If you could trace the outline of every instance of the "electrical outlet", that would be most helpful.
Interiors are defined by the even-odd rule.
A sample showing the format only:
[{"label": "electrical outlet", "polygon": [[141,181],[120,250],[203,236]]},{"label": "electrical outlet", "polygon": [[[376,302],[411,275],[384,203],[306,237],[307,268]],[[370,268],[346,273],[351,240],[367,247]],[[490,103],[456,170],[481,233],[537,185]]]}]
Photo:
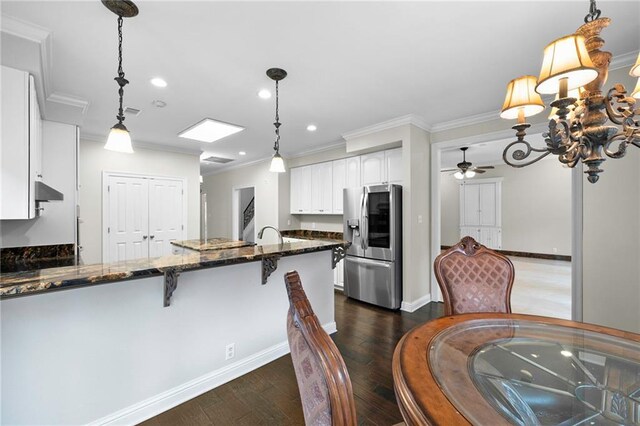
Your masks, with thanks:
[{"label": "electrical outlet", "polygon": [[420,224],[421,224],[423,220],[423,216],[422,215],[418,215],[417,220],[419,225]]},{"label": "electrical outlet", "polygon": [[225,360],[228,360],[234,358],[235,354],[235,343],[230,343],[232,344],[228,344],[225,349]]}]

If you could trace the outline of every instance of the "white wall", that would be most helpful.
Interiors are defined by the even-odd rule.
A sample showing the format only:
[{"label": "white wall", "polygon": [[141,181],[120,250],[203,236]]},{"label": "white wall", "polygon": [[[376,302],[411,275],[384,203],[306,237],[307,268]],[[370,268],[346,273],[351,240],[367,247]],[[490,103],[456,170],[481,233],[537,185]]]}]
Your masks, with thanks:
[{"label": "white wall", "polygon": [[[553,248],[557,248],[557,255],[571,255],[571,169],[562,167],[555,157],[524,168],[517,169],[505,164],[499,165],[483,174],[469,180],[470,182],[479,181],[484,178],[503,177],[502,190],[502,249],[506,250],[537,253],[554,254]],[[451,173],[441,173],[441,245],[453,245],[460,240],[459,229],[459,187],[460,181],[454,178]]]},{"label": "white wall", "polygon": [[[258,231],[265,225],[278,226],[279,198],[279,179],[281,174],[269,172],[270,161],[263,161],[251,165],[204,177],[203,191],[207,193],[208,211],[208,237],[220,237],[233,238],[232,225],[233,208],[232,203],[233,190],[235,189],[254,186],[255,190],[255,227]],[[258,243],[277,243],[277,238],[274,231],[266,231],[263,240],[257,240]]]},{"label": "white wall", "polygon": [[28,220],[4,220],[0,222],[1,247],[16,247],[75,243],[76,223],[75,209],[76,203],[76,165],[77,145],[76,126],[48,121],[43,121],[42,136],[42,143],[43,181],[53,188],[63,193],[64,201],[49,202],[40,204],[45,209],[40,217]]},{"label": "white wall", "polygon": [[86,264],[102,262],[102,171],[127,172],[131,173],[182,178],[186,179],[187,211],[187,239],[199,238],[200,215],[199,208],[199,156],[194,155],[139,148],[134,145],[135,152],[131,154],[119,153],[103,149],[104,143],[85,140],[81,139],[79,160],[80,183],[79,194],[80,218],[80,245],[84,248],[81,252],[82,258]]},{"label": "white wall", "polygon": [[[288,353],[286,322],[288,303],[283,277],[287,270],[298,269],[307,295],[321,324],[330,332],[335,331],[333,281],[330,266],[331,250],[282,258],[266,285],[261,285],[261,262],[256,262],[181,273],[169,307],[163,308],[163,277],[146,278],[0,301],[1,352],[2,366],[1,384],[2,394],[0,423],[4,425],[72,425],[89,423],[134,424],[168,409]],[[225,346],[235,342],[235,358],[225,361]]]}]

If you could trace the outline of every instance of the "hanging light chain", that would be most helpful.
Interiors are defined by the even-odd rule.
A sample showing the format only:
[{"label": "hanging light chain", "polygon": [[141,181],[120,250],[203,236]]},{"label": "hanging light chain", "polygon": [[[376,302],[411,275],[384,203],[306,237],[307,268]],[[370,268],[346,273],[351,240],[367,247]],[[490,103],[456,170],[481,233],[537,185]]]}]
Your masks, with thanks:
[{"label": "hanging light chain", "polygon": [[279,152],[279,145],[280,135],[279,128],[281,124],[279,121],[279,82],[280,81],[276,80],[276,105],[275,120],[274,124],[275,128],[276,138],[274,145],[274,149],[278,154]]},{"label": "hanging light chain", "polygon": [[128,82],[125,78],[125,74],[122,67],[122,58],[123,54],[122,43],[123,39],[122,34],[123,19],[122,15],[118,15],[118,75],[115,79],[119,86],[119,109],[118,113],[117,118],[120,124],[125,120],[123,112],[123,98],[124,92],[123,88]]},{"label": "hanging light chain", "polygon": [[597,9],[596,2],[595,0],[590,0],[590,4],[589,13],[585,16],[584,20],[585,24],[593,21],[599,18],[601,14],[601,10]]}]

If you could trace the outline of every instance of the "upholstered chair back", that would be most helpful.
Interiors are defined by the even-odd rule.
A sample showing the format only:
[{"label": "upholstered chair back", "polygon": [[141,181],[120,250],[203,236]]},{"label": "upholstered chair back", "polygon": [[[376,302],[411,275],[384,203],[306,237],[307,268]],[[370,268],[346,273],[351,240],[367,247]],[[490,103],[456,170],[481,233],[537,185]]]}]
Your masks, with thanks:
[{"label": "upholstered chair back", "polygon": [[466,236],[457,244],[439,255],[436,259],[434,265],[435,274],[443,296],[445,307],[445,315],[479,312],[496,312],[511,313],[510,297],[515,275],[513,264],[507,257],[484,246],[475,241],[472,237]]},{"label": "upholstered chair back", "polygon": [[320,425],[349,426],[356,425],[356,414],[351,381],[342,357],[335,344],[321,326],[313,311],[300,282],[300,277],[295,270],[284,275],[290,306],[287,317],[287,331],[291,354],[303,407],[303,411],[306,425]]}]

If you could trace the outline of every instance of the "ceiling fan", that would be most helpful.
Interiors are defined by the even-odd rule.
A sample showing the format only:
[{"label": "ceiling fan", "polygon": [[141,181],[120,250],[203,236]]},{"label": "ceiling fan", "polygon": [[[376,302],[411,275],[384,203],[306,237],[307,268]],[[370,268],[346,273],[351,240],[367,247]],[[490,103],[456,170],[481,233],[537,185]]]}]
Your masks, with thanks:
[{"label": "ceiling fan", "polygon": [[463,147],[459,149],[463,152],[463,161],[457,164],[457,168],[452,169],[440,170],[443,172],[449,172],[456,171],[453,175],[456,179],[473,178],[476,173],[484,173],[488,169],[494,169],[494,166],[482,166],[474,167],[471,162],[466,162],[466,151],[469,147]]}]

